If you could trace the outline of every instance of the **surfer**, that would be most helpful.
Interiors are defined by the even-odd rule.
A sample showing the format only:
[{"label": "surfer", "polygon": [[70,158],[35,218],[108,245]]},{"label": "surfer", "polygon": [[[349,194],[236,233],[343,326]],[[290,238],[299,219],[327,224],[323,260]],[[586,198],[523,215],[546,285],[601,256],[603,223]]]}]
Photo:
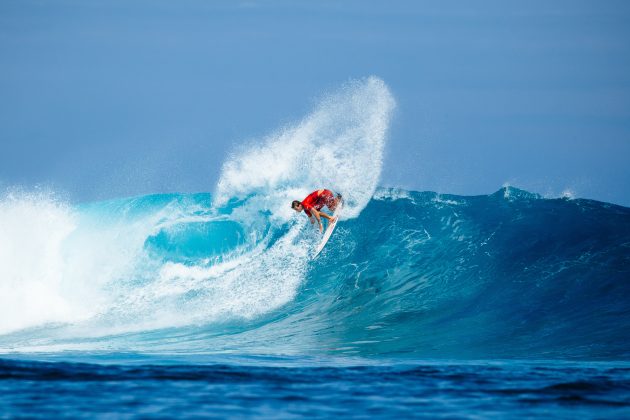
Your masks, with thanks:
[{"label": "surfer", "polygon": [[312,225],[317,220],[320,232],[323,232],[323,227],[321,217],[323,217],[333,223],[335,218],[320,210],[325,206],[334,212],[338,205],[342,200],[341,194],[334,195],[331,190],[323,189],[314,191],[310,194],[302,201],[294,200],[291,205],[292,208],[299,213],[303,210],[309,218]]}]

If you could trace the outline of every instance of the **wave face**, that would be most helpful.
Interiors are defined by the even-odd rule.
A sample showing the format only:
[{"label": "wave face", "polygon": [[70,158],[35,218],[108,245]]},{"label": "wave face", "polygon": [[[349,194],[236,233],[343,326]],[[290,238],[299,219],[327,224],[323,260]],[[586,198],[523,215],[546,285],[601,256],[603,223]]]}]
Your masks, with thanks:
[{"label": "wave face", "polygon": [[[234,151],[224,165],[214,194],[163,194],[76,205],[64,204],[50,195],[15,193],[0,198],[0,352],[135,352],[191,355],[213,353],[305,355],[336,354],[382,357],[511,358],[562,358],[627,359],[630,352],[626,343],[630,329],[630,209],[588,200],[547,199],[513,188],[504,188],[493,195],[469,197],[377,189],[388,126],[395,103],[386,85],[375,77],[349,83],[326,97],[301,121]],[[323,186],[343,193],[346,202],[341,223],[322,254],[315,260],[312,252],[320,237],[303,216],[291,211],[289,203]]]},{"label": "wave face", "polygon": [[14,234],[23,240],[14,248],[0,247],[2,262],[1,324],[0,347],[6,351],[103,350],[200,353],[219,352],[295,354],[348,354],[365,356],[571,358],[628,359],[629,353],[625,331],[630,331],[630,209],[589,200],[547,199],[512,188],[505,188],[492,195],[469,197],[379,189],[356,218],[343,220],[319,259],[310,259],[317,235],[302,215],[277,223],[277,216],[266,210],[251,216],[250,200],[236,200],[217,207],[209,194],[157,195],[67,207],[45,199],[5,199],[0,209],[4,218],[13,216],[14,233],[3,224],[3,236]]}]

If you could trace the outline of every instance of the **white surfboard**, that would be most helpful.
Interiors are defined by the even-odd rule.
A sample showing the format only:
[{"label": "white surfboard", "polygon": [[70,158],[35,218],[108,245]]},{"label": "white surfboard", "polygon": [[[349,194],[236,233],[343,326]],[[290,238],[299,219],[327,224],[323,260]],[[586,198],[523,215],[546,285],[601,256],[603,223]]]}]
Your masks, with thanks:
[{"label": "white surfboard", "polygon": [[343,206],[343,202],[340,202],[337,207],[332,216],[336,218],[334,222],[329,222],[325,231],[323,237],[321,241],[318,245],[315,251],[314,258],[318,256],[320,252],[321,252],[331,236],[337,224],[339,215]]}]

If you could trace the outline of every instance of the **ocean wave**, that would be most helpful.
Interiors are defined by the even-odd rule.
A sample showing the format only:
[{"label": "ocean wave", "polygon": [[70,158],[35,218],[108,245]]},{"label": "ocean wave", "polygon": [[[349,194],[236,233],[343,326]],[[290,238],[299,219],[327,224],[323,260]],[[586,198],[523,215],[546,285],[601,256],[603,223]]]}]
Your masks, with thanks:
[{"label": "ocean wave", "polygon": [[[630,209],[583,199],[552,199],[507,186],[490,195],[466,196],[377,188],[388,126],[395,103],[384,81],[373,77],[349,83],[326,97],[302,120],[235,151],[225,163],[214,194],[160,194],[72,205],[51,195],[17,192],[0,197],[0,352],[121,351],[180,353],[331,354],[388,357],[498,358],[503,357],[628,359],[625,331],[630,330]],[[315,259],[313,250],[321,237],[303,216],[290,209],[290,202],[324,186],[344,195],[345,204],[338,228],[322,253]]]},{"label": "ocean wave", "polygon": [[[73,207],[35,199],[5,199],[0,207],[2,226],[2,332],[0,346],[3,352],[117,349],[127,351],[347,354],[367,356],[592,358],[625,359],[629,355],[622,332],[630,328],[630,305],[627,300],[630,275],[630,209],[589,200],[548,199],[510,187],[485,196],[444,196],[433,193],[377,191],[358,217],[342,222],[321,256],[313,260],[311,251],[318,240],[317,232],[299,215],[279,224],[271,214],[260,212],[255,223],[243,220],[241,210],[251,211],[248,199],[217,208],[209,194],[148,196]],[[6,235],[14,235],[16,247],[7,247]]]}]

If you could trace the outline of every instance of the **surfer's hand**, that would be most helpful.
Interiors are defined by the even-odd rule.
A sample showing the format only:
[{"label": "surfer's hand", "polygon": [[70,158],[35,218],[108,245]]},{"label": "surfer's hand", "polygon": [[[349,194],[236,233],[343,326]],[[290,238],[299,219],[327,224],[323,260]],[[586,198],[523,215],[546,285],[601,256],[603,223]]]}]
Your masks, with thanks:
[{"label": "surfer's hand", "polygon": [[323,233],[323,226],[321,222],[320,221],[319,226],[320,233]]}]

